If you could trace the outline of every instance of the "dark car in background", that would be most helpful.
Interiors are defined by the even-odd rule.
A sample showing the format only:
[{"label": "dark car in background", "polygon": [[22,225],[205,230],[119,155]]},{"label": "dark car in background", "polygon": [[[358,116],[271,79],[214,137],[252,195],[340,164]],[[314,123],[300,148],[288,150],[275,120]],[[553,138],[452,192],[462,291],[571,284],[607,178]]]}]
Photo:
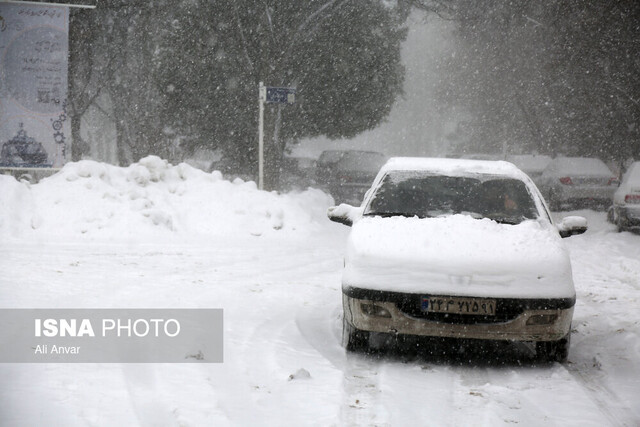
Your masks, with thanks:
[{"label": "dark car in background", "polygon": [[318,185],[332,196],[336,203],[347,203],[358,205],[362,202],[365,193],[370,187],[381,166],[386,162],[387,158],[384,154],[373,151],[349,150],[327,150],[322,153],[317,162],[316,171],[316,181]]},{"label": "dark car in background", "polygon": [[316,170],[315,175],[316,183],[321,187],[325,189],[329,183],[332,172],[332,169],[346,151],[342,150],[324,150],[316,161]]},{"label": "dark car in background", "polygon": [[283,157],[280,169],[280,184],[281,190],[288,191],[296,190],[301,191],[316,185],[315,177],[316,163],[316,159],[305,157]]},{"label": "dark car in background", "polygon": [[619,180],[604,162],[598,158],[578,157],[557,157],[551,161],[542,174],[537,184],[552,210],[579,208],[597,208],[603,210],[610,206],[613,195],[619,184]]},{"label": "dark car in background", "polygon": [[613,204],[608,213],[608,219],[618,227],[618,231],[632,230],[635,231],[640,231],[640,162],[635,161],[628,169],[624,176],[621,184],[614,194],[613,199]]}]

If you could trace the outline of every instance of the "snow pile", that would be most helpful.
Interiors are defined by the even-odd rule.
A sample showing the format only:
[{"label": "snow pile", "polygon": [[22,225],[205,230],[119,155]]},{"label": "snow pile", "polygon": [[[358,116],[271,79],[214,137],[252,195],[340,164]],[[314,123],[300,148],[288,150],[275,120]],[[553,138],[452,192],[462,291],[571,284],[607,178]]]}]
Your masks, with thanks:
[{"label": "snow pile", "polygon": [[224,180],[221,172],[206,173],[184,163],[174,166],[156,156],[149,156],[126,168],[86,160],[67,164],[60,172],[34,185],[16,181],[13,177],[0,176],[0,237],[25,237],[33,233],[45,237],[85,236],[128,239],[134,237],[157,235],[203,236],[285,234],[293,232],[312,232],[326,221],[326,210],[333,200],[322,191],[310,189],[301,193],[280,194],[257,190],[255,182],[233,181]]}]

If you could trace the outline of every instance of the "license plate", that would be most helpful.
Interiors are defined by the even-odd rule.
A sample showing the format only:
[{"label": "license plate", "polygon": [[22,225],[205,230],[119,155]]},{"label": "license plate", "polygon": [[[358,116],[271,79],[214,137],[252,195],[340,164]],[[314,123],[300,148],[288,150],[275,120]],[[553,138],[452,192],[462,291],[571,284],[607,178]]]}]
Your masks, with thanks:
[{"label": "license plate", "polygon": [[492,299],[464,298],[460,297],[423,297],[421,307],[423,311],[433,313],[444,313],[468,315],[487,315],[494,316],[496,309],[496,301]]},{"label": "license plate", "polygon": [[599,178],[595,177],[596,178],[577,178],[572,181],[576,185],[607,185],[608,183],[608,179]]}]

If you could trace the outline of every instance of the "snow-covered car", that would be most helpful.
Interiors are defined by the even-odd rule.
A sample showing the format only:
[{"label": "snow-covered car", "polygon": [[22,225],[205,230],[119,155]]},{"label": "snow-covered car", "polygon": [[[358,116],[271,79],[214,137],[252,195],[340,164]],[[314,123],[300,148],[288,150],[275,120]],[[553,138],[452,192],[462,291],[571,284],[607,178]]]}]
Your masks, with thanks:
[{"label": "snow-covered car", "polygon": [[538,184],[543,172],[552,159],[550,156],[537,154],[515,154],[507,156],[506,160],[515,165],[524,172],[537,184]]},{"label": "snow-covered car", "polygon": [[624,175],[621,185],[613,195],[613,204],[608,213],[608,219],[612,222],[617,225],[619,231],[628,230],[640,230],[640,162],[633,162]]},{"label": "snow-covered car", "polygon": [[536,342],[536,354],[542,360],[565,360],[568,354],[571,322],[576,299],[569,256],[560,238],[586,232],[586,218],[571,216],[555,226],[542,197],[530,178],[511,163],[500,161],[416,158],[391,158],[381,169],[360,208],[343,204],[328,209],[329,219],[353,227],[348,239],[342,282],[343,304],[343,343],[348,350],[363,350],[377,342],[398,335],[529,342]]},{"label": "snow-covered car", "polygon": [[553,210],[589,207],[605,209],[610,205],[613,194],[619,186],[619,180],[604,162],[598,158],[578,157],[557,157],[550,162],[537,183],[540,190]]}]

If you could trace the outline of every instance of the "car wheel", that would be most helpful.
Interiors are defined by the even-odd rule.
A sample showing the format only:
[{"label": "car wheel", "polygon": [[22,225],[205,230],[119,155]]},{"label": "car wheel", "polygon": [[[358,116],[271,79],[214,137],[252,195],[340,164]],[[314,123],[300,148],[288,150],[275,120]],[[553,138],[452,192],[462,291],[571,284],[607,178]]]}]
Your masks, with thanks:
[{"label": "car wheel", "polygon": [[567,360],[570,346],[570,331],[565,337],[557,341],[542,341],[536,343],[536,359],[541,362],[564,362]]},{"label": "car wheel", "polygon": [[611,223],[616,224],[615,217],[615,210],[613,206],[609,208],[607,212],[607,221]]},{"label": "car wheel", "polygon": [[368,351],[369,347],[369,332],[356,329],[353,325],[352,325],[343,317],[343,332],[342,339],[343,345],[347,351],[352,352],[359,352]]}]

